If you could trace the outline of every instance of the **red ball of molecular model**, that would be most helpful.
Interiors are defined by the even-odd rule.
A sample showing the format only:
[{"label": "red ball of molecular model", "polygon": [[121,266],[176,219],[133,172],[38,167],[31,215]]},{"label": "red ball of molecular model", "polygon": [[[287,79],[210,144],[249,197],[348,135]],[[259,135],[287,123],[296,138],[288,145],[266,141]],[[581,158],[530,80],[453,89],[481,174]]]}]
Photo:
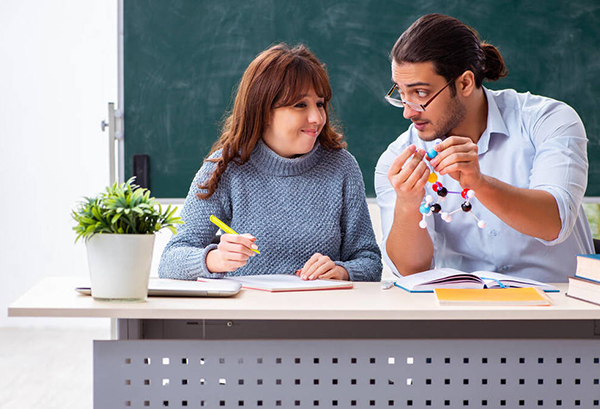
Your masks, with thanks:
[{"label": "red ball of molecular model", "polygon": [[[438,199],[435,204],[432,195],[426,195],[425,200],[420,206],[420,212],[423,216],[421,221],[419,222],[419,226],[424,229],[427,227],[426,217],[434,213],[441,213],[441,218],[449,224],[452,220],[452,215],[460,211],[471,214],[476,219],[478,228],[484,228],[486,225],[484,221],[479,219],[471,212],[472,208],[471,199],[475,197],[475,192],[469,189],[465,189],[460,192],[450,191],[439,182],[437,175],[432,168],[427,182],[432,184],[433,191],[437,193]],[[460,194],[465,201],[462,203],[460,208],[450,212],[442,212],[442,207],[441,202],[445,199],[448,194]],[[433,147],[427,151],[426,155],[429,161],[436,157],[438,153]],[[439,144],[441,140],[436,140],[434,144]]]}]

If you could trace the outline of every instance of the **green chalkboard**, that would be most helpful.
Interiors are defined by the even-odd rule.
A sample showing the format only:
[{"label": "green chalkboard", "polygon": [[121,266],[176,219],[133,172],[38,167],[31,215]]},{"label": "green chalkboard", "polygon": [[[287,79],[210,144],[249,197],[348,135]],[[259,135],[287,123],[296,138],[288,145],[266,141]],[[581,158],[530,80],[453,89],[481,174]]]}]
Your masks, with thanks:
[{"label": "green chalkboard", "polygon": [[161,198],[184,198],[192,179],[219,133],[219,125],[232,103],[232,92],[248,64],[260,52],[275,42],[304,43],[327,65],[334,94],[332,105],[338,120],[342,123],[349,150],[361,164],[368,196],[374,196],[373,173],[379,155],[410,124],[402,117],[402,111],[387,104],[383,98],[391,83],[389,53],[397,37],[419,16],[433,12],[451,15],[476,28],[481,37],[499,48],[510,71],[507,78],[486,85],[492,89],[512,88],[555,98],[567,102],[577,110],[585,124],[590,142],[588,148],[590,167],[587,196],[600,196],[600,2],[596,0],[503,1],[499,0],[464,1],[320,0],[231,0],[194,1],[190,0],[125,0],[123,9],[124,49],[125,177],[132,176],[132,155],[149,155],[149,186],[154,196]]}]

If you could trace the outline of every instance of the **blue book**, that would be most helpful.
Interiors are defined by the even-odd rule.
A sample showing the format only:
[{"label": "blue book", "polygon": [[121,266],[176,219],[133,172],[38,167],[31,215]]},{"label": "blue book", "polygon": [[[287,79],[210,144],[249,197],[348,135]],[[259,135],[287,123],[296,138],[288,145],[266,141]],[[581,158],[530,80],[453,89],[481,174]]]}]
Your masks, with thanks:
[{"label": "blue book", "polygon": [[450,268],[440,268],[402,277],[396,280],[394,284],[398,287],[410,292],[432,292],[436,288],[510,288],[537,287],[546,292],[559,292],[558,288],[552,285],[534,280],[492,272],[487,271],[465,272]]},{"label": "blue book", "polygon": [[583,278],[595,281],[600,282],[600,254],[578,254],[577,257],[577,267],[575,275],[577,277]]}]

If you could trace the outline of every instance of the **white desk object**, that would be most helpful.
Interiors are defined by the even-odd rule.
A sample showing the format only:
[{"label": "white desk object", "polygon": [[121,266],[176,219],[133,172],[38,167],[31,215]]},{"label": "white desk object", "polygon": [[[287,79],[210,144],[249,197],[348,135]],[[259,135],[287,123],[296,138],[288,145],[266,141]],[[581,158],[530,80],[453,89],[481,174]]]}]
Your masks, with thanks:
[{"label": "white desk object", "polygon": [[9,316],[88,317],[118,318],[118,341],[94,341],[94,408],[147,407],[244,407],[259,408],[296,407],[408,407],[412,408],[521,407],[600,408],[600,307],[565,297],[566,284],[559,284],[560,293],[549,293],[554,305],[547,307],[438,307],[433,294],[411,294],[399,289],[381,290],[381,283],[355,283],[355,289],[290,293],[269,293],[244,289],[232,298],[149,298],[147,303],[115,303],[99,302],[75,292],[76,278],[47,278],[9,307]]}]

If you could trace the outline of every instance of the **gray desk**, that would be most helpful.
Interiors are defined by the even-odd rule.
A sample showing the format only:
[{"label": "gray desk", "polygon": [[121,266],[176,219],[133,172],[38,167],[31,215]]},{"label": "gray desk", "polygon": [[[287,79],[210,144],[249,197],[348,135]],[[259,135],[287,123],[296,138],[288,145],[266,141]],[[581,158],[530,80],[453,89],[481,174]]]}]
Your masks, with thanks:
[{"label": "gray desk", "polygon": [[467,408],[471,407],[510,408],[600,408],[600,307],[564,297],[565,285],[560,285],[561,293],[551,295],[554,304],[549,307],[476,308],[472,307],[438,307],[433,294],[409,294],[399,289],[381,290],[378,283],[356,283],[355,289],[274,294],[244,289],[237,297],[218,299],[151,298],[147,303],[105,303],[73,292],[77,282],[71,278],[49,278],[40,283],[9,307],[9,316],[109,317],[118,319],[118,341],[94,341],[94,408],[148,407],[309,408],[323,407],[359,408]]}]

